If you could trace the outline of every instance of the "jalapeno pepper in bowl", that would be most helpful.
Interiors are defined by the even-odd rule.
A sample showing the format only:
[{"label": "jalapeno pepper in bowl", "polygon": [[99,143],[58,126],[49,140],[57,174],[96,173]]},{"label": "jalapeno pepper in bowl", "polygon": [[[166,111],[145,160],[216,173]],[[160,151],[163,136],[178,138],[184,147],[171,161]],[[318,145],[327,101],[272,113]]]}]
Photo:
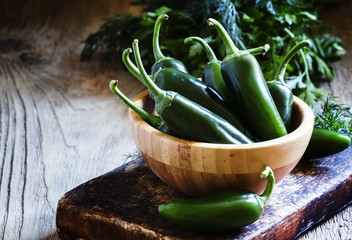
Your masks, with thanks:
[{"label": "jalapeno pepper in bowl", "polygon": [[173,91],[165,91],[160,88],[153,82],[144,69],[141,58],[139,53],[138,40],[134,40],[132,45],[135,58],[138,68],[145,83],[153,97],[156,111],[170,129],[181,137],[186,139],[203,142],[222,143],[230,143],[234,144],[243,143],[251,143],[252,141],[240,131],[224,119],[198,104]]},{"label": "jalapeno pepper in bowl", "polygon": [[214,19],[208,19],[208,24],[215,27],[217,31],[224,43],[227,55],[222,62],[221,71],[223,77],[230,92],[233,96],[238,106],[237,112],[241,121],[252,136],[260,141],[273,139],[287,135],[287,131],[278,111],[272,98],[260,68],[259,64],[253,55],[245,51],[239,51],[222,25]]},{"label": "jalapeno pepper in bowl", "polygon": [[166,14],[161,14],[157,19],[155,23],[152,42],[153,44],[153,52],[155,60],[155,62],[153,66],[152,65],[151,75],[154,76],[160,69],[169,68],[176,69],[182,72],[187,73],[188,73],[188,71],[185,65],[180,61],[176,59],[170,57],[166,57],[162,52],[159,45],[159,38],[160,28],[163,21],[168,20],[169,16]]}]

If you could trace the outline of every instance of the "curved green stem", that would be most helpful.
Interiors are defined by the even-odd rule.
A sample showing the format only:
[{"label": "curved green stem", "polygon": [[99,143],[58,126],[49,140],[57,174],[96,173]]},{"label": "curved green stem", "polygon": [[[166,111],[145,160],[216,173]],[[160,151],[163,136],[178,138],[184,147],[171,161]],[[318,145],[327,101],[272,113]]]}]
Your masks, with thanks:
[{"label": "curved green stem", "polygon": [[141,82],[145,85],[145,84],[140,74],[139,70],[133,63],[129,57],[129,54],[132,53],[132,49],[130,48],[128,48],[123,51],[122,58],[124,64],[130,73],[135,77]]},{"label": "curved green stem", "polygon": [[259,196],[258,197],[263,207],[271,195],[275,184],[275,179],[274,174],[272,170],[269,166],[266,166],[264,170],[261,174],[261,178],[268,178],[268,180],[266,188],[263,193]]},{"label": "curved green stem", "polygon": [[161,14],[157,19],[154,26],[153,39],[152,38],[153,49],[153,53],[155,58],[155,62],[157,62],[161,60],[166,58],[161,51],[159,44],[159,37],[160,29],[162,22],[168,20],[169,16],[166,14]]},{"label": "curved green stem", "polygon": [[132,44],[132,46],[136,63],[142,78],[146,86],[149,90],[149,92],[153,95],[155,102],[155,107],[158,113],[168,107],[171,103],[176,94],[175,92],[167,91],[165,91],[159,88],[152,80],[147,73],[143,65],[141,58],[137,39],[135,39]]},{"label": "curved green stem", "polygon": [[[199,37],[191,36],[193,37],[189,37],[184,40],[184,43],[197,42],[202,46],[206,54],[209,61],[210,62],[214,62],[218,61],[218,60],[214,52],[209,45],[205,40]],[[240,50],[237,52],[242,53],[249,53],[253,55],[264,55],[269,51],[270,47],[270,45],[269,44],[265,44],[265,45],[258,47],[246,50]]]},{"label": "curved green stem", "polygon": [[[308,72],[309,72],[309,68],[307,60],[305,55],[302,49],[299,49],[300,54],[301,54],[305,69],[305,74],[308,82],[309,80],[310,82],[310,78]],[[293,40],[295,37],[295,36],[288,28],[284,28],[284,30]]]},{"label": "curved green stem", "polygon": [[284,30],[290,37],[294,39],[295,37],[295,36],[289,29],[285,27]]},{"label": "curved green stem", "polygon": [[225,28],[216,20],[212,18],[209,18],[207,22],[209,26],[214,26],[224,43],[226,51],[226,55],[238,54],[239,50],[235,45],[229,34],[227,32]]},{"label": "curved green stem", "polygon": [[206,54],[209,61],[210,62],[214,62],[218,61],[218,60],[214,52],[209,45],[205,40],[199,37],[191,36],[193,37],[189,37],[184,40],[184,43],[197,42],[202,46]]},{"label": "curved green stem", "polygon": [[279,66],[278,70],[275,75],[274,80],[277,80],[284,84],[284,76],[289,62],[295,54],[299,51],[301,51],[302,48],[306,46],[310,46],[310,41],[308,40],[303,40],[295,45],[285,56],[283,60],[281,62]]},{"label": "curved green stem", "polygon": [[264,55],[269,51],[270,47],[270,45],[268,44],[263,45],[265,46],[261,46],[259,47],[246,50],[243,50],[243,52],[247,52],[253,55]]},{"label": "curved green stem", "polygon": [[[130,48],[128,48],[123,51],[123,53],[122,58],[125,65],[129,72],[135,77],[145,86],[147,86],[146,85],[139,71],[138,67],[136,67],[134,63],[131,60],[129,56],[131,52],[132,54],[132,49]],[[151,77],[150,74],[149,76]]]},{"label": "curved green stem", "polygon": [[150,92],[153,96],[157,96],[161,94],[160,87],[159,89],[149,76],[146,71],[143,65],[141,58],[137,39],[135,39],[132,44],[132,46],[136,63],[142,78]]},{"label": "curved green stem", "polygon": [[164,124],[164,123],[161,118],[154,115],[146,111],[142,108],[137,105],[123,94],[118,88],[117,86],[119,81],[115,80],[111,80],[109,86],[111,91],[117,95],[120,99],[134,111],[145,121],[155,128],[160,129]]},{"label": "curved green stem", "polygon": [[[311,88],[315,88],[314,84],[313,83],[310,78],[309,71],[309,67],[307,58],[302,49],[299,49],[299,51],[301,55],[303,61],[304,67],[304,72],[306,80],[306,87],[307,89]],[[294,40],[295,36],[289,29],[285,28],[284,27],[285,32],[292,38],[293,38]],[[305,101],[307,100],[305,98],[301,98]]]}]

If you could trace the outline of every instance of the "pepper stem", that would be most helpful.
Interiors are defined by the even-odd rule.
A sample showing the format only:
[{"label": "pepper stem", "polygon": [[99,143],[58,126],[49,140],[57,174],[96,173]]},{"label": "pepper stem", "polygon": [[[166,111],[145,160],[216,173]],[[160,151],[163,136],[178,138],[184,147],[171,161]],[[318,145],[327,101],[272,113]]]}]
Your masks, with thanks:
[{"label": "pepper stem", "polygon": [[109,86],[111,91],[117,95],[120,99],[134,111],[145,121],[150,124],[153,128],[160,129],[164,124],[164,123],[161,118],[150,113],[146,111],[142,108],[137,105],[123,94],[118,88],[117,86],[119,81],[115,80],[111,80]]},{"label": "pepper stem", "polygon": [[303,47],[308,46],[311,44],[309,40],[303,40],[295,45],[285,56],[283,60],[281,62],[279,66],[278,70],[275,75],[274,80],[277,80],[284,84],[285,84],[284,77],[286,70],[287,67],[289,62],[296,53],[300,51]]},{"label": "pepper stem", "polygon": [[268,44],[263,45],[265,46],[261,46],[259,47],[246,50],[243,50],[243,52],[247,52],[253,55],[264,55],[269,51],[270,47],[270,45]]},{"label": "pepper stem", "polygon": [[123,51],[122,58],[124,64],[130,73],[135,77],[141,82],[145,85],[145,84],[140,74],[139,70],[133,63],[129,57],[129,54],[132,53],[132,49],[130,48],[128,48]]},{"label": "pepper stem", "polygon": [[225,28],[216,20],[212,18],[209,18],[207,22],[209,26],[214,26],[224,43],[226,51],[226,55],[238,54],[239,50],[235,45],[229,34],[227,32]]},{"label": "pepper stem", "polygon": [[132,44],[132,46],[136,63],[142,78],[146,86],[149,90],[149,91],[152,95],[155,101],[155,106],[156,110],[158,113],[168,107],[171,103],[176,94],[175,92],[169,91],[165,91],[159,88],[152,80],[147,73],[143,66],[143,64],[141,58],[137,39],[135,39]]},{"label": "pepper stem", "polygon": [[166,14],[161,14],[157,19],[154,26],[153,39],[152,38],[153,48],[153,52],[155,60],[155,62],[157,62],[161,60],[166,58],[161,51],[159,44],[159,37],[160,29],[162,22],[168,20],[169,16]]},{"label": "pepper stem", "polygon": [[261,203],[261,204],[263,208],[265,204],[269,198],[273,190],[275,183],[275,179],[274,174],[272,170],[269,166],[266,166],[264,170],[261,174],[261,178],[268,178],[268,180],[266,188],[263,193],[259,196],[257,196]]},{"label": "pepper stem", "polygon": [[203,48],[206,54],[209,61],[210,62],[214,62],[218,61],[218,60],[214,52],[209,45],[205,40],[199,37],[191,36],[193,37],[189,37],[184,40],[184,43],[188,43],[195,42],[199,43]]}]

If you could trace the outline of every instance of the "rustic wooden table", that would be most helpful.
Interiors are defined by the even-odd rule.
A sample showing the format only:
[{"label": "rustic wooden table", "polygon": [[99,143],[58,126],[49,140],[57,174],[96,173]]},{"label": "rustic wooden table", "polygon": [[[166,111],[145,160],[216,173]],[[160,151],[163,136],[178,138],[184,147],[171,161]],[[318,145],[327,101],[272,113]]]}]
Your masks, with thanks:
[{"label": "rustic wooden table", "polygon": [[[134,11],[126,1],[90,1],[78,0],[48,1],[32,0],[24,2],[18,0],[6,1],[0,2],[0,157],[0,239],[59,239],[55,232],[55,217],[58,200],[64,193],[82,183],[113,169],[122,164],[126,154],[133,152],[135,148],[129,128],[126,106],[113,95],[108,88],[108,84],[111,79],[120,79],[120,89],[128,96],[133,97],[144,88],[126,72],[113,66],[101,68],[97,60],[87,63],[79,62],[79,55],[83,45],[82,42],[88,34],[95,31],[105,18],[112,16],[118,12]],[[340,62],[335,64],[335,81],[323,86],[335,95],[340,96],[339,101],[352,105],[352,2],[344,0],[339,8],[330,10],[324,17],[325,22],[333,25],[333,34],[343,38],[348,53]],[[299,237],[300,240],[311,239],[352,239],[352,206],[346,208],[332,218]]]}]

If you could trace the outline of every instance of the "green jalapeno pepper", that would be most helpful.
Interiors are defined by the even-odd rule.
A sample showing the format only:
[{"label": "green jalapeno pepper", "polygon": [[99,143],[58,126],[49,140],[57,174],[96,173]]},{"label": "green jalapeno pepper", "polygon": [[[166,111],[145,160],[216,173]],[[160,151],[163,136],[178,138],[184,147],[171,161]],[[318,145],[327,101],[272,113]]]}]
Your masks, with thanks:
[{"label": "green jalapeno pepper", "polygon": [[114,93],[128,106],[135,112],[145,121],[150,125],[156,129],[166,134],[174,136],[178,136],[176,134],[171,131],[161,118],[150,113],[146,111],[142,108],[137,105],[123,94],[118,88],[117,86],[118,82],[117,80],[111,80],[109,86],[110,90]]},{"label": "green jalapeno pepper", "polygon": [[263,208],[270,196],[274,187],[275,179],[273,172],[268,165],[261,174],[261,178],[268,178],[267,186],[264,192],[259,196],[252,192],[247,190],[236,190],[219,192],[191,199],[187,199],[177,200],[159,205],[158,210],[161,215],[166,219],[182,227],[193,231],[202,232],[226,232],[235,230],[252,223],[260,217],[263,211]]},{"label": "green jalapeno pepper", "polygon": [[111,80],[109,86],[110,90],[114,93],[128,106],[134,111],[145,121],[152,126],[157,129],[160,129],[164,124],[164,123],[161,118],[150,113],[146,111],[142,108],[138,106],[132,101],[128,98],[119,90],[117,86],[118,82],[117,80]]},{"label": "green jalapeno pepper", "polygon": [[208,110],[200,105],[192,101],[173,91],[165,91],[158,87],[147,74],[143,66],[139,51],[138,40],[134,40],[132,45],[135,58],[139,71],[155,102],[155,108],[158,114],[172,132],[175,132],[182,138],[195,141],[215,143],[227,143],[231,144],[246,143],[251,143],[251,140],[241,132],[224,119]]},{"label": "green jalapeno pepper", "polygon": [[293,94],[291,90],[287,85],[284,80],[284,76],[289,62],[295,54],[299,51],[304,47],[310,45],[310,42],[307,40],[303,40],[295,45],[285,56],[281,62],[273,80],[267,83],[270,93],[274,101],[280,115],[285,125],[286,129],[290,128],[291,121],[291,117],[293,102]]},{"label": "green jalapeno pepper", "polygon": [[[225,119],[243,133],[248,133],[238,119],[237,114],[230,110],[227,104],[219,94],[213,89],[193,76],[189,74],[170,68],[164,68],[166,69],[161,69],[156,73],[154,77],[154,81],[158,87],[164,90],[169,90],[174,91],[204,107]],[[133,63],[129,58],[129,54],[131,53],[132,49],[126,49],[123,53],[123,60],[127,68],[131,73],[145,85],[146,85],[141,75],[139,70]]]},{"label": "green jalapeno pepper", "polygon": [[155,63],[152,67],[151,71],[151,75],[153,76],[160,70],[158,69],[171,68],[176,69],[182,72],[188,73],[188,71],[184,64],[180,61],[176,59],[169,57],[164,56],[162,52],[161,51],[159,44],[159,36],[161,24],[163,21],[168,20],[169,16],[167,14],[163,14],[158,17],[155,23],[152,42],[153,44],[153,52],[155,60]]},{"label": "green jalapeno pepper", "polygon": [[195,41],[199,43],[203,48],[205,52],[208,59],[208,62],[204,68],[202,74],[202,81],[207,85],[211,87],[218,92],[221,96],[230,106],[233,105],[232,98],[221,75],[221,61],[218,60],[214,52],[211,48],[202,38],[198,37],[189,37],[184,40],[185,43],[189,43]]},{"label": "green jalapeno pepper", "polygon": [[222,25],[214,19],[209,18],[208,23],[210,26],[214,26],[222,39],[224,43],[227,55],[224,59],[221,68],[221,72],[224,80],[231,94],[233,94],[238,107],[237,112],[241,121],[249,132],[260,141],[274,139],[286,135],[287,131],[278,111],[268,89],[267,85],[265,81],[259,64],[254,56],[245,51],[239,51]]},{"label": "green jalapeno pepper", "polygon": [[[222,77],[221,72],[221,61],[217,59],[217,58],[214,52],[205,40],[199,37],[189,37],[184,40],[185,43],[195,42],[193,41],[198,42],[203,48],[205,52],[208,59],[208,62],[204,68],[202,74],[202,81],[207,85],[211,87],[217,91],[225,101],[227,103],[231,106],[235,105],[233,98],[230,94]],[[264,54],[271,48],[267,43],[266,45],[256,48],[250,49],[247,51],[253,55]]]},{"label": "green jalapeno pepper", "polygon": [[343,134],[338,132],[320,128],[314,127],[311,139],[305,152],[303,158],[308,159],[324,157],[337,153],[344,150],[349,147],[351,143],[351,139],[347,136]]}]

